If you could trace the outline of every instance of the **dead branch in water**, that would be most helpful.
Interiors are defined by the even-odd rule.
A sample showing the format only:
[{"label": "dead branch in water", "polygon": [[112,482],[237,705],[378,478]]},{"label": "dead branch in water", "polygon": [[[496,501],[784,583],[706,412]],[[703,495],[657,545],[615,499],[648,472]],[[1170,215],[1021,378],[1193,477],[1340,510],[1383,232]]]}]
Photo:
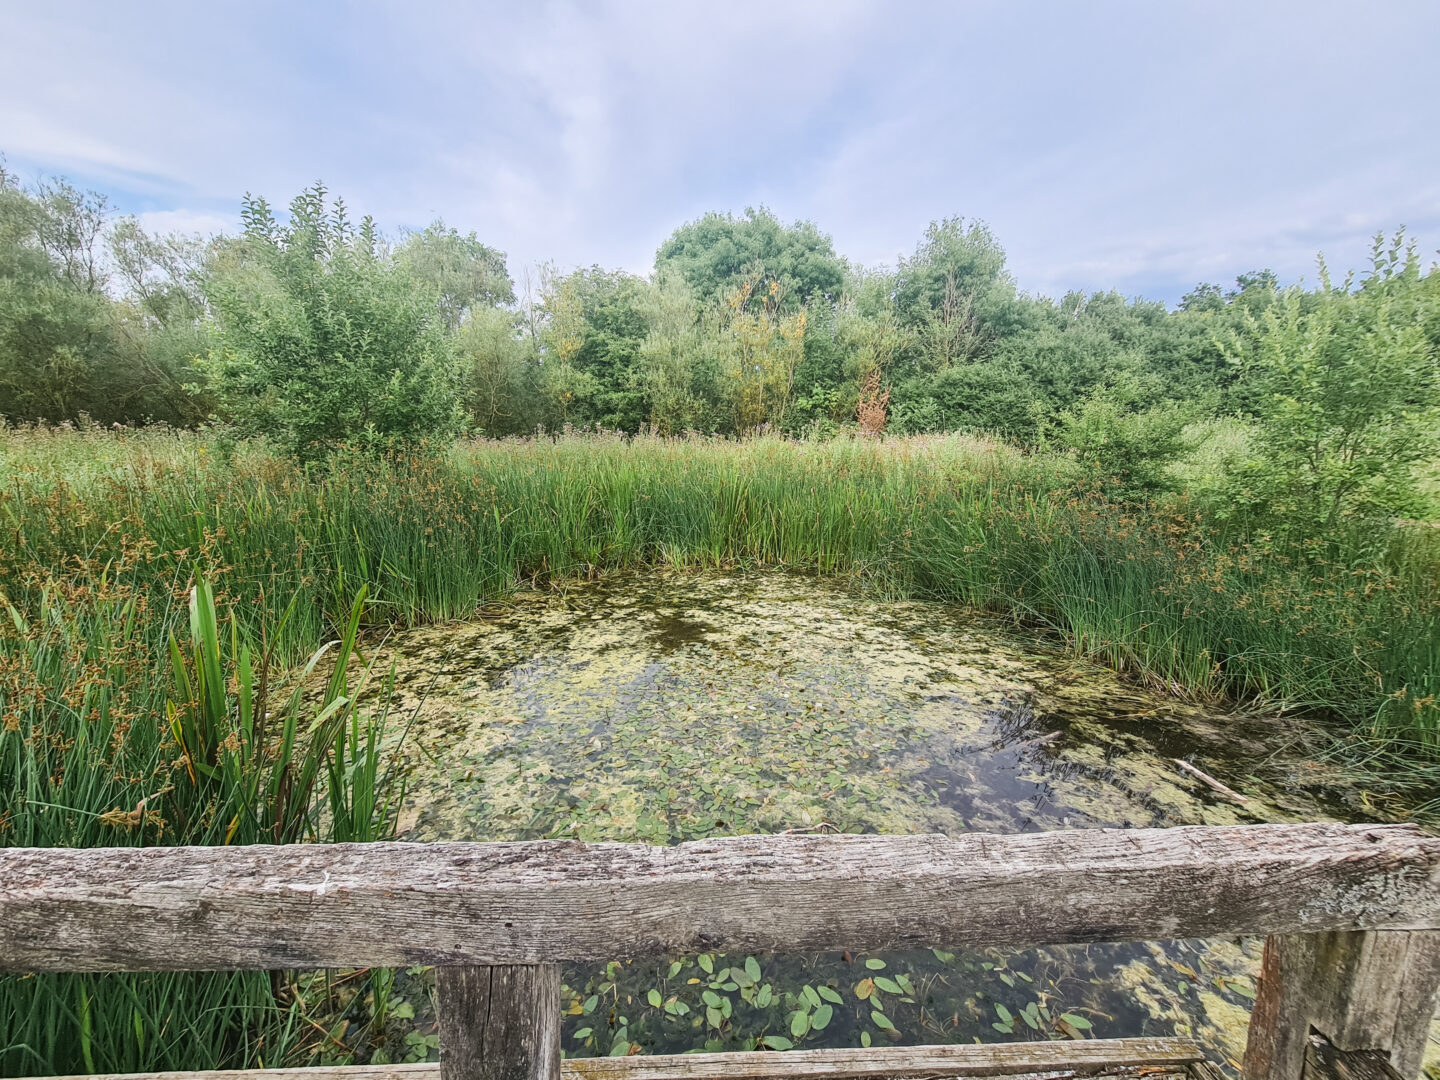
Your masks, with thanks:
[{"label": "dead branch in water", "polygon": [[1224,797],[1242,805],[1248,803],[1248,799],[1214,778],[1189,762],[1175,757],[1174,763],[1184,771],[1199,779]]}]

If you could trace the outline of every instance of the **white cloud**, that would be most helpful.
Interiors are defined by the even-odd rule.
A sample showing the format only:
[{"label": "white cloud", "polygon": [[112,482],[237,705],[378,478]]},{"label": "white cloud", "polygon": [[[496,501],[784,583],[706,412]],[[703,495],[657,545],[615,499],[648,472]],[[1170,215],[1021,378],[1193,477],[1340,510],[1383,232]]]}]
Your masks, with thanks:
[{"label": "white cloud", "polygon": [[147,232],[160,235],[175,233],[208,237],[220,233],[237,233],[239,228],[237,218],[215,213],[182,209],[140,212],[137,216],[141,225]]},{"label": "white cloud", "polygon": [[46,162],[54,169],[80,169],[90,173],[117,175],[152,173],[156,164],[130,148],[122,147],[94,133],[72,127],[59,117],[45,117],[13,100],[0,104],[0,127],[4,140],[0,150],[29,160]]},{"label": "white cloud", "polygon": [[842,253],[869,264],[912,249],[927,221],[956,213],[988,220],[1008,249],[1022,286],[1043,291],[1099,287],[1162,288],[1269,264],[1288,277],[1310,272],[1315,247],[1354,249],[1361,234],[1407,221],[1432,249],[1440,239],[1440,134],[1427,73],[1440,44],[1440,7],[1414,0],[1360,10],[1337,0],[1280,0],[1261,8],[1232,0],[1202,9],[1107,0],[1089,6],[732,0],[722,6],[659,2],[309,6],[262,0],[174,8],[161,20],[93,0],[56,0],[10,13],[0,49],[0,146],[17,166],[63,172],[113,191],[127,208],[209,228],[237,217],[239,195],[250,190],[282,203],[317,176],[386,228],[422,225],[438,215],[510,252],[512,263],[609,264],[642,271],[669,230],[702,212],[765,202],[784,218],[809,217],[834,234]]}]

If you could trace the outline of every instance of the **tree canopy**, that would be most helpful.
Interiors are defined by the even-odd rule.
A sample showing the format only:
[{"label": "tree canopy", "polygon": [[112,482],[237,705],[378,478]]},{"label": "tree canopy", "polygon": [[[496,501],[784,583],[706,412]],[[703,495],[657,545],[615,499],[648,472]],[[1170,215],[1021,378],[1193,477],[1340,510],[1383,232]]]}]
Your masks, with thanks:
[{"label": "tree canopy", "polygon": [[773,212],[763,207],[749,208],[740,217],[712,212],[677,229],[661,246],[654,261],[657,274],[676,273],[702,298],[714,298],[741,285],[752,275],[779,282],[787,304],[793,306],[824,299],[837,300],[845,279],[846,262],[835,253],[831,238],[810,222],[800,221],[786,227]]}]

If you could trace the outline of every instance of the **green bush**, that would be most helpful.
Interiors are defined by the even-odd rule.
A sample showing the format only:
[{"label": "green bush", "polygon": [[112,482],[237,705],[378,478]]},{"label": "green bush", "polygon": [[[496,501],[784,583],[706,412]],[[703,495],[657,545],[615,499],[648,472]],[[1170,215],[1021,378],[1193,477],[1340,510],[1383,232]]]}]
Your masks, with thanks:
[{"label": "green bush", "polygon": [[216,320],[216,342],[209,360],[225,409],[243,433],[267,435],[301,457],[315,457],[344,441],[365,445],[409,443],[456,432],[461,424],[459,373],[441,326],[437,296],[383,252],[370,219],[353,229],[339,200],[330,208],[319,184],[291,202],[289,222],[280,225],[263,199],[245,199],[243,237],[218,256],[206,285]]},{"label": "green bush", "polygon": [[1440,277],[1421,274],[1419,257],[1399,233],[1387,249],[1377,236],[1372,269],[1358,287],[1332,284],[1321,263],[1322,286],[1312,294],[1291,287],[1258,316],[1246,315],[1247,336],[1232,335],[1226,350],[1251,385],[1259,421],[1249,456],[1232,472],[1222,512],[1313,539],[1333,533],[1344,520],[1408,516],[1424,503],[1416,467],[1440,454],[1440,351],[1433,328],[1440,310]]},{"label": "green bush", "polygon": [[1073,452],[1078,460],[1095,474],[1103,486],[1113,490],[1151,492],[1167,485],[1167,469],[1185,449],[1184,430],[1195,419],[1193,411],[1172,401],[1144,408],[1142,396],[1131,382],[1102,388],[1086,398],[1079,406],[1061,413],[1052,444]]}]

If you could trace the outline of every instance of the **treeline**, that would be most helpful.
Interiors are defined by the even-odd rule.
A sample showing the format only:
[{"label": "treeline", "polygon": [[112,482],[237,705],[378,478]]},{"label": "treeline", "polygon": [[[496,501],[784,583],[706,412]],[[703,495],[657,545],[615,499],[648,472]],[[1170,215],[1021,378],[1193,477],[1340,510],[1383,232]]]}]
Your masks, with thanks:
[{"label": "treeline", "polygon": [[314,457],[337,443],[387,443],[466,432],[500,436],[596,426],[625,432],[822,435],[970,431],[1071,453],[1131,487],[1159,487],[1196,421],[1225,416],[1241,420],[1242,450],[1230,465],[1232,506],[1289,506],[1320,501],[1324,517],[1364,509],[1422,513],[1414,467],[1436,454],[1440,276],[1425,272],[1413,246],[1379,238],[1365,278],[1283,289],[1268,270],[1240,276],[1232,289],[1202,283],[1176,307],[1108,292],[1050,298],[1023,293],[1007,270],[1004,250],[985,224],[953,218],[932,224],[911,255],[878,270],[850,265],[812,223],[786,225],[765,209],[707,216],[678,228],[660,248],[648,278],[594,267],[563,273],[551,266],[513,280],[502,253],[441,223],[391,241],[317,186],[296,197],[282,221],[262,199],[246,198],[239,237],[155,237],[109,210],[103,197],[53,181],[26,188],[0,171],[0,415],[12,422],[228,423]]}]

